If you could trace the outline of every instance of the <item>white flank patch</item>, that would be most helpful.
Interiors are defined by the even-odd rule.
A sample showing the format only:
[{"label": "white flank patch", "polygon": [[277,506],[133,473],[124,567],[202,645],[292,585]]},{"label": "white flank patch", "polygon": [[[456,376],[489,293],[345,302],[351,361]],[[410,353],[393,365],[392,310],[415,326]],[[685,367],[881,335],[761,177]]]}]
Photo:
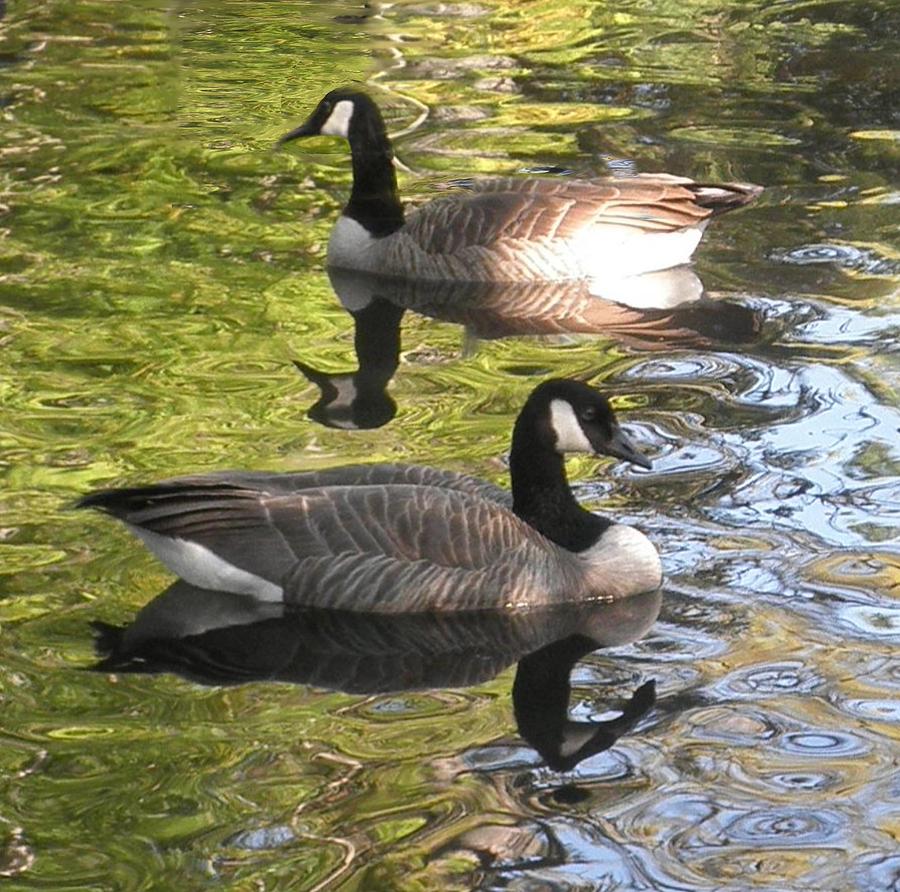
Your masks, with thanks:
[{"label": "white flank patch", "polygon": [[325,123],[320,130],[320,134],[348,138],[350,122],[354,111],[354,106],[352,102],[348,100],[341,100],[334,107],[331,113]]},{"label": "white flank patch", "polygon": [[551,424],[556,435],[556,447],[559,452],[581,452],[594,453],[594,448],[583,431],[581,426],[570,403],[562,399],[553,399],[550,404],[551,416]]},{"label": "white flank patch", "polygon": [[157,557],[173,572],[185,581],[201,588],[252,596],[264,601],[280,601],[284,598],[282,587],[229,563],[198,543],[159,534],[126,523],[132,532],[142,540],[150,551]]},{"label": "white flank patch", "polygon": [[601,281],[613,277],[627,277],[666,269],[688,263],[702,236],[709,220],[705,220],[696,225],[669,232],[642,232],[636,228],[626,231],[616,230],[608,231],[601,225],[586,229],[573,240],[572,249],[588,278]]},{"label": "white flank patch", "polygon": [[376,240],[362,224],[348,217],[341,216],[336,223],[330,236],[327,255],[328,266],[346,269],[368,271],[375,271],[370,249]]}]

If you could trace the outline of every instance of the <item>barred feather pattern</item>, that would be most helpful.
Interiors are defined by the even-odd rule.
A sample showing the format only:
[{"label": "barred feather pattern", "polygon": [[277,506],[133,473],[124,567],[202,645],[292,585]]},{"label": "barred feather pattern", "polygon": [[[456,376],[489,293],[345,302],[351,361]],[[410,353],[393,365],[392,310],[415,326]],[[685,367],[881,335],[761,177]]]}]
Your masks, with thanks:
[{"label": "barred feather pattern", "polygon": [[[222,474],[204,478],[182,478],[143,488],[97,492],[82,500],[81,505],[100,508],[141,530],[198,544],[216,554],[228,554],[230,564],[282,587],[287,604],[391,612],[426,610],[470,610],[521,605],[545,605],[602,596],[586,588],[582,559],[549,541],[499,502],[471,493],[445,487],[417,484],[336,485],[285,492],[309,475],[240,475],[241,483]],[[410,466],[383,467],[372,475],[421,477],[430,471],[467,487],[473,479]],[[269,478],[271,491],[246,487],[249,481],[260,487]]]},{"label": "barred feather pattern", "polygon": [[329,266],[374,272],[384,275],[438,281],[521,282],[564,281],[639,274],[688,262],[710,217],[751,201],[761,189],[748,184],[705,185],[672,175],[650,174],[626,178],[587,180],[560,178],[496,178],[472,181],[469,187],[431,202],[411,212],[405,224],[389,236],[363,243],[337,225],[329,246]]}]

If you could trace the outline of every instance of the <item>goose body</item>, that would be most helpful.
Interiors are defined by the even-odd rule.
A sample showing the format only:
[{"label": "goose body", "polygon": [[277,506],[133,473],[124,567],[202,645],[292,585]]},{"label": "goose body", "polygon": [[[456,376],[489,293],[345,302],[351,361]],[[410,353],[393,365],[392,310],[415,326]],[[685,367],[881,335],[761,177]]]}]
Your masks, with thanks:
[{"label": "goose body", "polygon": [[349,140],[353,165],[353,185],[350,200],[331,233],[327,266],[418,280],[522,283],[576,281],[602,284],[613,279],[674,267],[689,261],[711,217],[750,202],[762,189],[756,185],[739,183],[709,185],[662,173],[600,179],[499,177],[471,180],[466,187],[430,202],[405,216],[399,198],[393,164],[393,151],[378,107],[365,92],[342,89],[326,94],[306,123],[282,137],[281,143],[311,135],[335,135]]},{"label": "goose body", "polygon": [[144,487],[96,491],[81,499],[79,507],[95,507],[124,521],[173,572],[190,584],[295,605],[387,613],[490,609],[620,598],[657,589],[661,582],[661,565],[655,548],[641,532],[581,509],[568,487],[563,461],[565,452],[607,453],[649,468],[649,462],[623,434],[605,397],[581,382],[557,379],[536,387],[516,420],[510,457],[512,494],[476,478],[425,467],[402,465],[354,466],[304,474],[230,473],[179,478]]}]

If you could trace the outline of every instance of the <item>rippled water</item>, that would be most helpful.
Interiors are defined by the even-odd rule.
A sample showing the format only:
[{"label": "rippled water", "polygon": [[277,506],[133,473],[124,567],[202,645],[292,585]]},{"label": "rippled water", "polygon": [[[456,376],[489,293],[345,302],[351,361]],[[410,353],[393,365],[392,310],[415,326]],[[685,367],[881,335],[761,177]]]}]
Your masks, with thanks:
[{"label": "rippled water", "polygon": [[[897,183],[899,22],[892,3],[415,3],[357,6],[334,3],[22,3],[1,19],[0,330],[3,399],[0,618],[4,657],[0,874],[15,889],[259,888],[813,890],[900,888],[897,751],[900,548]],[[611,746],[559,772],[528,743],[528,719],[512,701],[516,656],[483,637],[474,685],[348,694],[298,682],[203,685],[174,676],[82,671],[94,661],[91,621],[123,625],[172,581],[121,528],[67,509],[89,487],[217,468],[314,468],[386,457],[466,470],[502,483],[511,420],[534,381],[547,374],[583,376],[609,390],[655,468],[649,473],[578,458],[569,464],[581,498],[643,527],[663,552],[667,578],[659,620],[640,641],[573,658],[571,722],[610,721],[641,684],[655,678],[657,703]],[[302,119],[325,89],[359,80],[380,86],[411,197],[443,177],[551,166],[582,172],[639,169],[766,184],[759,202],[712,225],[694,267],[708,297],[664,313],[593,306],[570,294],[564,321],[509,316],[520,295],[385,294],[366,317],[323,270],[324,244],[349,182],[346,150],[330,139],[272,153],[275,138]],[[368,389],[354,411],[328,395],[362,379]],[[519,672],[519,702],[550,669]]]}]

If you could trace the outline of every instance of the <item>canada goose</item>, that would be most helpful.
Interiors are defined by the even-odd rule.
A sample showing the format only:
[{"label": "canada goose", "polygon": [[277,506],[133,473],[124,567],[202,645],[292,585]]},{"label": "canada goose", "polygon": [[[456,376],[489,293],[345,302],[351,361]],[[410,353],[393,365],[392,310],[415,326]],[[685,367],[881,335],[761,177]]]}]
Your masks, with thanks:
[{"label": "canada goose", "polygon": [[397,188],[391,144],[378,106],[365,92],[337,88],[326,95],[305,123],[280,138],[280,144],[305,136],[328,135],[347,138],[352,153],[353,183],[350,199],[330,236],[327,266],[360,270],[391,276],[438,281],[549,282],[587,280],[602,289],[603,280],[669,268],[688,262],[711,216],[745,205],[759,194],[762,187],[739,183],[713,185],[665,174],[645,174],[629,177],[596,179],[513,177],[475,179],[458,191],[422,206],[405,219]]},{"label": "canada goose", "polygon": [[661,565],[655,548],[641,532],[580,508],[567,484],[563,458],[566,452],[606,453],[649,469],[650,463],[621,431],[607,399],[592,387],[576,381],[555,378],[535,387],[514,424],[510,457],[512,511],[505,491],[472,477],[416,466],[382,465],[340,468],[314,474],[230,473],[179,478],[144,487],[98,491],[81,498],[78,507],[95,507],[123,520],[174,573],[195,586],[297,605],[380,612],[417,612],[533,606],[592,599],[619,598],[653,590],[661,584]]}]

